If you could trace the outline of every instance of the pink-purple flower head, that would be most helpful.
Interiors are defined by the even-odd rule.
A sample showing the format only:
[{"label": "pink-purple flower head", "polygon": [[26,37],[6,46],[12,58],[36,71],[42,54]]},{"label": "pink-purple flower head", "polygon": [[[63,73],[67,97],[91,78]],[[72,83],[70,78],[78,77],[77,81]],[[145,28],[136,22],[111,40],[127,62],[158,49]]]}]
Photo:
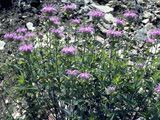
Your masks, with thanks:
[{"label": "pink-purple flower head", "polygon": [[28,53],[32,52],[34,48],[32,44],[24,44],[19,47],[19,51],[23,52]]},{"label": "pink-purple flower head", "polygon": [[155,92],[160,93],[160,84],[159,84],[155,87],[154,91],[155,89]]},{"label": "pink-purple flower head", "polygon": [[82,26],[79,28],[79,32],[82,33],[92,34],[94,32],[94,28],[90,25],[85,25],[87,26]]},{"label": "pink-purple flower head", "polygon": [[77,52],[77,48],[73,46],[67,46],[61,49],[61,53],[67,55],[75,55]]},{"label": "pink-purple flower head", "polygon": [[152,37],[156,37],[157,38],[158,37],[159,39],[160,35],[160,28],[155,29],[151,30],[150,29],[149,33]]},{"label": "pink-purple flower head", "polygon": [[86,80],[91,78],[93,76],[89,73],[87,72],[83,72],[79,74],[79,78],[84,79]]},{"label": "pink-purple flower head", "polygon": [[122,37],[123,36],[123,32],[122,31],[118,31],[111,29],[107,30],[106,31],[106,35],[110,37]]},{"label": "pink-purple flower head", "polygon": [[71,23],[74,24],[80,24],[81,23],[81,19],[75,18],[77,19],[71,19]]},{"label": "pink-purple flower head", "polygon": [[21,35],[16,35],[12,38],[14,38],[14,40],[19,42],[25,40],[25,37]]},{"label": "pink-purple flower head", "polygon": [[70,76],[77,76],[80,72],[77,70],[72,70],[68,69],[67,71],[66,69],[66,74]]},{"label": "pink-purple flower head", "polygon": [[74,3],[67,3],[69,4],[65,4],[63,7],[64,10],[67,11],[71,11],[77,9],[77,5]]},{"label": "pink-purple flower head", "polygon": [[27,39],[31,39],[35,37],[37,35],[33,32],[27,32],[25,35],[26,40]]},{"label": "pink-purple flower head", "polygon": [[118,18],[116,18],[115,23],[118,25],[124,25],[125,23],[126,22],[122,19]]},{"label": "pink-purple flower head", "polygon": [[144,40],[146,41],[144,42],[148,43],[152,43],[152,44],[156,42],[156,39],[152,38],[148,38]]},{"label": "pink-purple flower head", "polygon": [[17,34],[13,32],[9,32],[11,33],[7,33],[4,35],[4,39],[12,41],[13,39],[14,41],[14,38]]},{"label": "pink-purple flower head", "polygon": [[23,27],[21,27],[17,29],[16,32],[19,33],[23,33],[27,32],[27,28]]},{"label": "pink-purple flower head", "polygon": [[60,18],[56,16],[53,16],[48,19],[52,22],[52,23],[56,25],[60,25],[61,21],[60,23]]},{"label": "pink-purple flower head", "polygon": [[101,11],[99,10],[92,10],[87,14],[90,16],[94,18],[99,18],[104,17],[105,14]]},{"label": "pink-purple flower head", "polygon": [[128,10],[130,11],[125,11],[124,16],[125,17],[132,20],[137,18],[138,16],[137,12],[132,10]]},{"label": "pink-purple flower head", "polygon": [[60,29],[51,29],[51,31],[56,37],[61,38],[65,36],[63,31]]},{"label": "pink-purple flower head", "polygon": [[42,13],[46,13],[49,14],[53,13],[57,11],[56,9],[53,5],[49,4],[50,5],[45,5],[41,10]]}]

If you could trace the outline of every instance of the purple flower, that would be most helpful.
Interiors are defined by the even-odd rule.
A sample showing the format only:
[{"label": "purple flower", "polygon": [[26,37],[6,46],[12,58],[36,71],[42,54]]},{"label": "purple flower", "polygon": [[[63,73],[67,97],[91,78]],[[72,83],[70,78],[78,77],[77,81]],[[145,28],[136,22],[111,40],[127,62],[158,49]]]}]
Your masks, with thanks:
[{"label": "purple flower", "polygon": [[61,53],[65,54],[66,55],[75,55],[77,51],[78,50],[74,47],[72,46],[69,46],[62,48]]},{"label": "purple flower", "polygon": [[56,25],[59,25],[60,24],[60,20],[59,17],[53,16],[49,18],[50,21]]},{"label": "purple flower", "polygon": [[13,37],[15,41],[21,41],[25,40],[25,37],[21,35],[16,35]]},{"label": "purple flower", "polygon": [[106,35],[112,37],[120,37],[124,34],[123,33],[122,31],[118,31],[111,29],[107,30],[106,31]]},{"label": "purple flower", "polygon": [[89,33],[87,34],[92,33],[94,32],[94,28],[90,25],[85,25],[87,26],[82,26],[79,28],[79,32],[82,33]]},{"label": "purple flower", "polygon": [[71,4],[65,4],[63,7],[64,10],[67,11],[75,10],[77,7],[77,5],[73,3],[69,3]]},{"label": "purple flower", "polygon": [[24,44],[19,47],[19,51],[24,52],[32,52],[33,48],[33,45],[31,44]]},{"label": "purple flower", "polygon": [[121,19],[117,18],[115,21],[117,25],[124,25],[125,21]]},{"label": "purple flower", "polygon": [[28,39],[34,38],[36,35],[34,32],[28,32],[25,34],[25,38]]},{"label": "purple flower", "polygon": [[135,11],[129,10],[131,11],[127,11],[124,13],[124,17],[128,18],[131,19],[129,18],[134,19],[138,17],[138,13],[137,15],[136,11]]},{"label": "purple flower", "polygon": [[92,10],[87,14],[90,16],[96,18],[100,18],[104,16],[105,15],[102,11],[98,10]]},{"label": "purple flower", "polygon": [[151,30],[150,29],[149,34],[153,37],[160,37],[160,28],[155,29]]},{"label": "purple flower", "polygon": [[159,84],[155,87],[154,91],[155,89],[155,92],[160,93],[160,84]]},{"label": "purple flower", "polygon": [[145,40],[145,42],[150,43],[155,43],[156,41],[156,39],[148,38]]},{"label": "purple flower", "polygon": [[80,72],[77,70],[66,70],[66,74],[72,76],[77,76]]},{"label": "purple flower", "polygon": [[81,20],[79,19],[71,19],[71,23],[74,24],[80,24]]},{"label": "purple flower", "polygon": [[20,27],[22,28],[19,28],[15,31],[19,33],[23,33],[27,32],[27,29],[24,27]]},{"label": "purple flower", "polygon": [[51,32],[55,34],[56,37],[60,38],[64,37],[64,32],[60,29],[52,29]]},{"label": "purple flower", "polygon": [[92,75],[89,73],[87,72],[83,72],[79,74],[79,77],[82,79],[87,79],[91,78]]},{"label": "purple flower", "polygon": [[54,7],[53,5],[48,5],[44,6],[41,10],[42,13],[52,13],[57,11]]},{"label": "purple flower", "polygon": [[9,33],[7,33],[4,35],[4,39],[9,40],[14,40],[14,38],[17,34],[13,32]]}]

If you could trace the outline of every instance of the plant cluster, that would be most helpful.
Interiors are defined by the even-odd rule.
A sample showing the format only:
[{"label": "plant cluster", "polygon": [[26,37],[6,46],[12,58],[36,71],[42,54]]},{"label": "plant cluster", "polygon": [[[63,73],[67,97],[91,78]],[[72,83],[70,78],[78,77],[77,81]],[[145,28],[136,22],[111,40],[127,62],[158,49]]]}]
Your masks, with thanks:
[{"label": "plant cluster", "polygon": [[[5,99],[4,101],[6,108],[6,115],[8,120],[13,119],[22,120],[20,119],[31,120],[53,119],[60,120],[128,120],[145,119],[156,120],[160,119],[160,104],[159,100],[160,88],[160,75],[159,50],[158,46],[160,37],[160,29],[154,29],[148,32],[148,38],[143,41],[138,41],[130,37],[131,32],[130,28],[135,25],[140,16],[135,11],[131,10],[124,11],[124,14],[117,18],[111,28],[104,31],[99,30],[98,24],[102,22],[105,14],[99,10],[93,9],[88,12],[84,11],[85,16],[81,17],[77,11],[79,11],[79,6],[73,3],[68,3],[57,7],[51,4],[45,5],[41,10],[41,14],[39,17],[42,26],[42,30],[33,31],[29,31],[24,27],[20,27],[15,32],[5,33],[4,38],[15,45],[14,49],[18,49],[18,53],[13,55],[13,60],[8,64],[8,68],[14,72],[14,84],[9,88],[9,80],[4,81],[3,91],[5,95],[9,97],[9,101],[13,101],[12,108],[8,109],[10,105],[6,104]],[[129,30],[125,31],[124,29],[125,25],[129,26]],[[104,39],[99,39],[102,35]]]}]

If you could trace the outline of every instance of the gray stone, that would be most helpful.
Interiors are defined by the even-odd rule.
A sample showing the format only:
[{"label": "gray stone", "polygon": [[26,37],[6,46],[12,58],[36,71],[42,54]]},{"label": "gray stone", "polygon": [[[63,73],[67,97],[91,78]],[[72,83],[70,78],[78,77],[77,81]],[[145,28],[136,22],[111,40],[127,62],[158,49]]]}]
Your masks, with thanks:
[{"label": "gray stone", "polygon": [[105,13],[104,19],[105,17],[105,21],[106,19],[109,23],[110,22],[114,23],[115,19],[115,17],[110,13],[106,14]]},{"label": "gray stone", "polygon": [[134,39],[139,41],[143,41],[149,37],[148,32],[149,31],[154,28],[153,24],[151,23],[147,23],[144,27],[136,31],[136,35],[135,33]]},{"label": "gray stone", "polygon": [[4,41],[0,41],[0,50],[3,50],[6,43]]},{"label": "gray stone", "polygon": [[144,13],[143,17],[146,18],[151,18],[149,17],[153,16],[153,14],[147,11],[144,11]]},{"label": "gray stone", "polygon": [[97,5],[93,3],[93,4],[90,5],[96,8],[105,13],[106,13],[110,12],[114,10],[113,8],[106,5]]},{"label": "gray stone", "polygon": [[141,22],[144,23],[145,23],[145,24],[149,22],[149,19],[145,19]]}]

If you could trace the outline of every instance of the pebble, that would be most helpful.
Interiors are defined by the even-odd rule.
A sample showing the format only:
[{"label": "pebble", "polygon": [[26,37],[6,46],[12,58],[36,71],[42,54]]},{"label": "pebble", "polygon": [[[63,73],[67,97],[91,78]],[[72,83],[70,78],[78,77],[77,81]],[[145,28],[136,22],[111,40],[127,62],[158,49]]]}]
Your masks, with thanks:
[{"label": "pebble", "polygon": [[3,50],[6,43],[4,41],[0,41],[0,50]]}]

